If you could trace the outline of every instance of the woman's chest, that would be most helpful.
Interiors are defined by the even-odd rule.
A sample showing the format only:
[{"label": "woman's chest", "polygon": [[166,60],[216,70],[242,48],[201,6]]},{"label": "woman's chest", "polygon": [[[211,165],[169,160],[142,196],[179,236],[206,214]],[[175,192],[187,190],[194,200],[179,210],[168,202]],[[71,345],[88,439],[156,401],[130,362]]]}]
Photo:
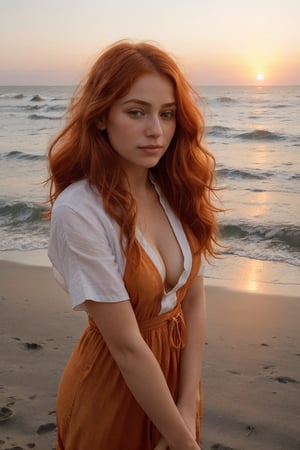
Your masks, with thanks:
[{"label": "woman's chest", "polygon": [[184,271],[186,252],[182,251],[188,246],[184,232],[179,221],[174,216],[170,217],[159,202],[152,204],[151,208],[142,207],[137,214],[137,221],[138,231],[137,235],[138,239],[154,263],[161,276],[165,291],[167,292],[171,290],[175,287]]}]

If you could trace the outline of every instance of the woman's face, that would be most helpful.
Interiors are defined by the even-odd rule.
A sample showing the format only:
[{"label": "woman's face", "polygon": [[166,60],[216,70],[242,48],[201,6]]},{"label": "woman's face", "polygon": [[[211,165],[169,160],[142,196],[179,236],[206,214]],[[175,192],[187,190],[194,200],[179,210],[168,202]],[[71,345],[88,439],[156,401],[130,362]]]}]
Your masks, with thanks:
[{"label": "woman's face", "polygon": [[132,86],[130,90],[125,96],[118,99],[112,106],[103,122],[108,134],[109,140],[113,148],[121,157],[125,171],[140,170],[148,169],[155,166],[167,150],[174,134],[176,127],[176,106],[174,86],[168,78],[157,74],[147,74],[139,77]]}]

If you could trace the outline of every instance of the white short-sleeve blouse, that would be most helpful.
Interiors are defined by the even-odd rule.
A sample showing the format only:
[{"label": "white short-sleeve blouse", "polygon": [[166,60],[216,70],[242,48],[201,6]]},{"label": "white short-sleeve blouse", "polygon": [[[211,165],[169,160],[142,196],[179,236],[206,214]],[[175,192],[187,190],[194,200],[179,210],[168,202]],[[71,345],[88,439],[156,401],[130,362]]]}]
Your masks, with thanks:
[{"label": "white short-sleeve blouse", "polygon": [[[86,310],[84,303],[87,299],[100,302],[117,302],[129,300],[129,296],[124,284],[123,278],[125,270],[126,260],[121,248],[119,238],[120,231],[118,224],[105,212],[99,192],[86,180],[80,180],[67,187],[58,197],[54,204],[52,212],[48,255],[53,267],[54,275],[59,284],[68,292],[74,310]],[[176,292],[186,281],[191,271],[192,261],[190,247],[180,222],[171,209],[157,186],[155,186],[162,206],[166,213],[182,251],[184,259],[184,269],[176,285],[171,291],[165,292],[161,302],[161,314],[170,310],[176,305]],[[136,236],[162,276],[163,271],[160,261],[155,252],[137,229]],[[202,274],[201,268],[198,275]]]}]

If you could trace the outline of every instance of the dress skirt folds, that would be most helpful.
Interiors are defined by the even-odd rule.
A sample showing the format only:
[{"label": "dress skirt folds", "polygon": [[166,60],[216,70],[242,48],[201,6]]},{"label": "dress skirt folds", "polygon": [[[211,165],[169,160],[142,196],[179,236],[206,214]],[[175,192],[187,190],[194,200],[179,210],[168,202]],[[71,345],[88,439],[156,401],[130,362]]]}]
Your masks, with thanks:
[{"label": "dress skirt folds", "polygon": [[[65,369],[59,387],[57,399],[57,450],[153,450],[161,435],[131,394],[98,329],[90,316],[89,323],[73,352]],[[199,270],[200,258],[194,255],[191,272],[186,283],[177,290],[177,304],[175,309],[159,315],[164,286],[160,274],[147,253],[140,248],[141,260],[136,268],[127,261],[124,277],[124,281],[143,337],[153,352],[159,363],[173,397],[176,402],[181,351],[188,337],[181,305],[186,292]],[[197,420],[197,431],[199,440],[202,409],[201,400]]]}]

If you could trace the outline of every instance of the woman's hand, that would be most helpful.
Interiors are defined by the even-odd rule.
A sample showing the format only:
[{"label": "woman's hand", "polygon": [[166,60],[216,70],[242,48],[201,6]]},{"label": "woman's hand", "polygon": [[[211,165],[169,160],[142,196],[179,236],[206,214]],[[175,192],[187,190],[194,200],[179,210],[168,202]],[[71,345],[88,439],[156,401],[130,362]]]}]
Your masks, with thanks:
[{"label": "woman's hand", "polygon": [[185,407],[178,405],[177,406],[177,407],[185,423],[192,435],[195,440],[196,440],[196,412],[189,409]]},{"label": "woman's hand", "polygon": [[[195,440],[195,444],[193,448],[193,449],[201,450],[199,446],[196,442],[196,412],[182,405],[177,405],[177,409],[178,409],[187,427],[191,433],[191,434]],[[169,447],[169,446],[166,440],[162,437],[161,437],[159,441],[153,450],[186,450],[191,448],[189,447],[186,448],[182,447]]]}]

